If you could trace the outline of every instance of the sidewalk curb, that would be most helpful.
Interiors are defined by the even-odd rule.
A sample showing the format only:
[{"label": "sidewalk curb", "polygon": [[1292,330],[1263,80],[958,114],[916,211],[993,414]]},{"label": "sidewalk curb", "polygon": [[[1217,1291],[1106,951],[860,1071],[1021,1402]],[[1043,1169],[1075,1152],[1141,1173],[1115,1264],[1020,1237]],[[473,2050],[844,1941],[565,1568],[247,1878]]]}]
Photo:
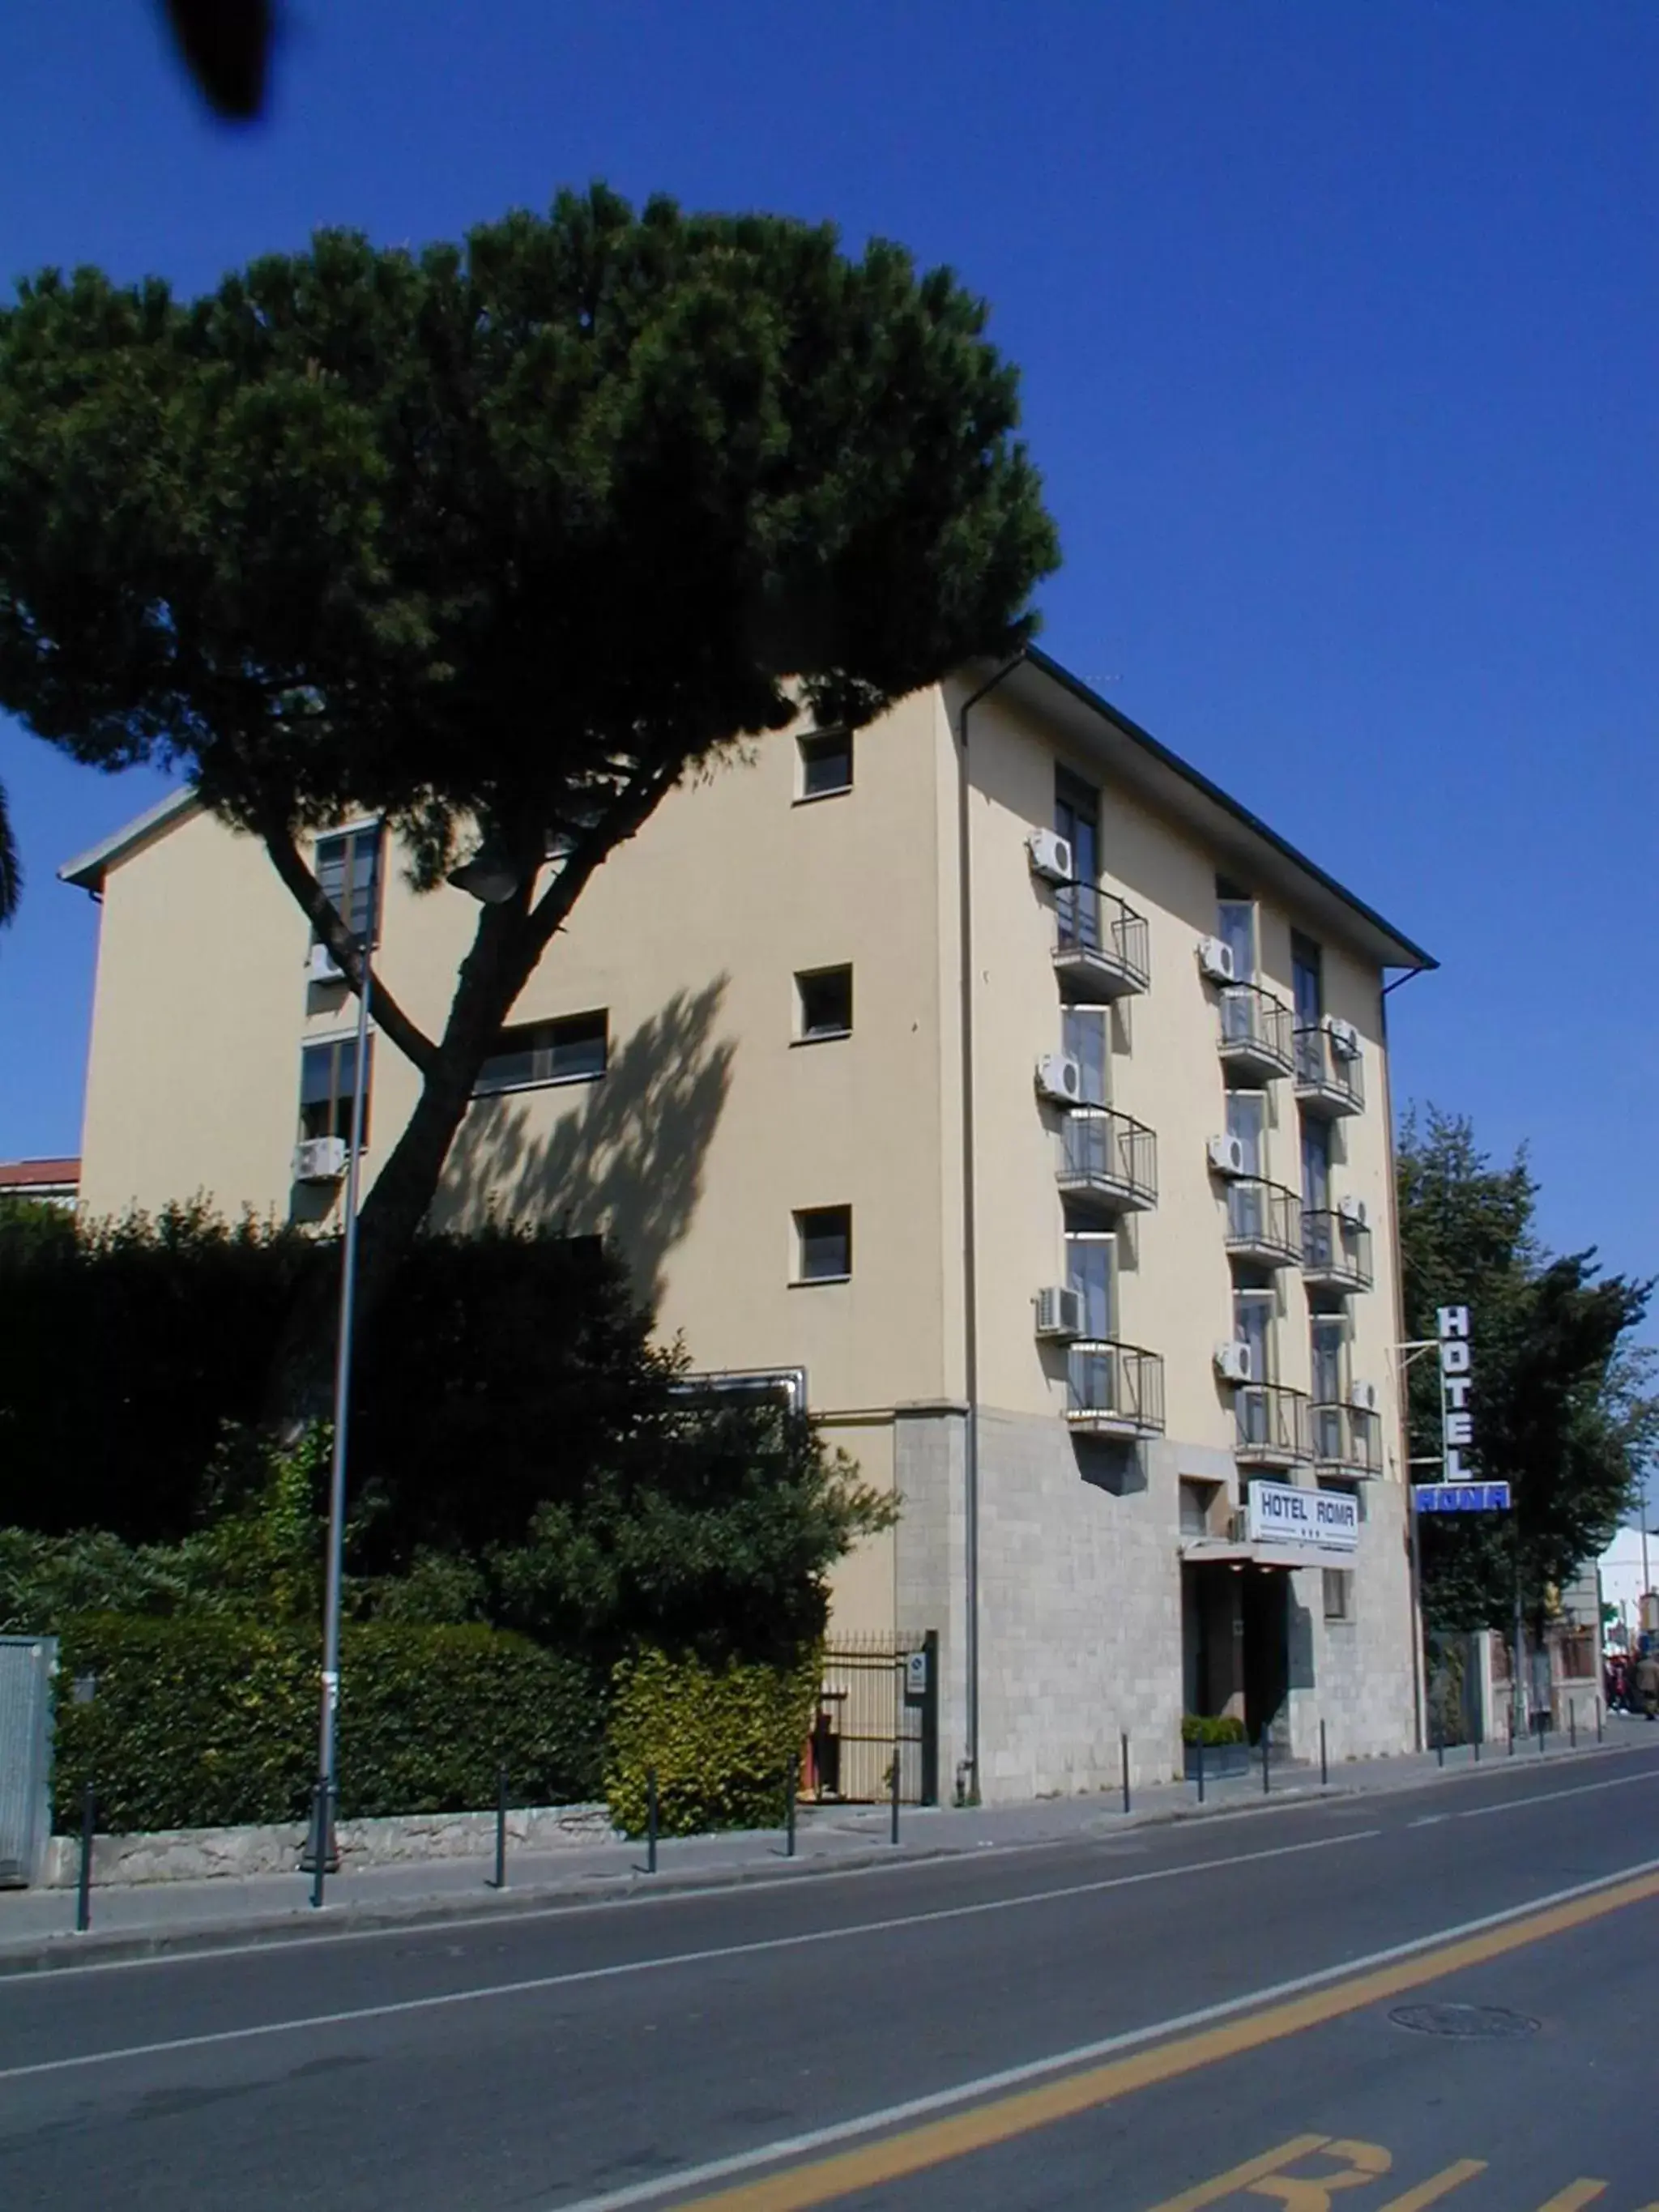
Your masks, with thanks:
[{"label": "sidewalk curb", "polygon": [[1059,1835],[878,1845],[837,1854],[803,1852],[792,1860],[775,1851],[771,1860],[648,1875],[641,1869],[591,1877],[579,1888],[566,1880],[495,1891],[483,1881],[471,1893],[410,1899],[403,1905],[357,1903],[312,1913],[302,1905],[283,1918],[215,1922],[188,1929],[75,1933],[62,1930],[0,1947],[0,1980],[92,1966],[262,1949],[343,1936],[440,1928],[447,1923],[579,1911],[586,1907],[727,1893],[772,1884],[976,1857],[988,1850],[1002,1856],[1113,1840],[1134,1832],[1396,1794],[1473,1777],[1581,1764],[1610,1753],[1638,1747],[1609,1742],[1550,1753],[1544,1758],[1466,1761],[1376,1787],[1357,1782],[1296,1782],[1273,1791],[1102,1815],[1110,1826],[1088,1826]]}]

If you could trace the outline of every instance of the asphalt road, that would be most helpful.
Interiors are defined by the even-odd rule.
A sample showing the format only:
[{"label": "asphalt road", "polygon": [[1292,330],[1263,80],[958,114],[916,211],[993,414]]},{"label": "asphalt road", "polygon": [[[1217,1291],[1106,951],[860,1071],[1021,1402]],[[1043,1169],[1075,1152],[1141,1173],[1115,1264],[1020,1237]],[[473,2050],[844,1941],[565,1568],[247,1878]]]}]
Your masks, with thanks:
[{"label": "asphalt road", "polygon": [[337,2212],[557,2212],[708,2202],[724,2212],[779,2212],[826,2203],[871,2212],[1179,2212],[1206,2203],[1399,2212],[1448,2201],[1460,2212],[1659,2212],[1659,2082],[1652,1994],[1659,1954],[1659,1749],[1642,1746],[1551,1768],[1499,1768],[1413,1791],[1262,1811],[1097,1840],[744,1889],[80,1969],[0,1981],[0,2207],[21,2208],[287,2208],[312,2202]]}]

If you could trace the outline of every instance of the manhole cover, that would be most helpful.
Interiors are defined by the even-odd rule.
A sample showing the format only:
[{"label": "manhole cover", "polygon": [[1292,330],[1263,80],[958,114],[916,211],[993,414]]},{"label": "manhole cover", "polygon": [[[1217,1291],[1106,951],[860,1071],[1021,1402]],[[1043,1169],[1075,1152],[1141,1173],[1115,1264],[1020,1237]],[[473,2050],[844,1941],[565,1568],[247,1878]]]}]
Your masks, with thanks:
[{"label": "manhole cover", "polygon": [[1458,2039],[1505,2039],[1526,2037],[1536,2032],[1540,2023],[1532,2018],[1505,2008],[1455,2003],[1431,2003],[1395,2008],[1389,2015],[1395,2023],[1413,2032]]}]

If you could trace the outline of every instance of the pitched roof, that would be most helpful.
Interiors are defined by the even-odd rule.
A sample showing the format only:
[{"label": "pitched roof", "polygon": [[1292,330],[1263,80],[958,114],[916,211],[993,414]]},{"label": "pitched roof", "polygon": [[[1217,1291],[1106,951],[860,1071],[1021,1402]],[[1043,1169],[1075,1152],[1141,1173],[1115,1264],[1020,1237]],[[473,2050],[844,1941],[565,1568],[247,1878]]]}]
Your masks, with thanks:
[{"label": "pitched roof", "polygon": [[81,1165],[78,1156],[0,1163],[0,1189],[58,1188],[78,1186]]}]

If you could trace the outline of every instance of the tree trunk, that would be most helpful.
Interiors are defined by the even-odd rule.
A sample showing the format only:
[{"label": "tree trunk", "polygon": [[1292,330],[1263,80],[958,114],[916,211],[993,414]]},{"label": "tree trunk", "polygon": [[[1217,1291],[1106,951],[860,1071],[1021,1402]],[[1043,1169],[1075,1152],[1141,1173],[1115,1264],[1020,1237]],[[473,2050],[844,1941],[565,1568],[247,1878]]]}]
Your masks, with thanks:
[{"label": "tree trunk", "polygon": [[[361,1334],[372,1327],[400,1264],[410,1249],[439,1190],[446,1161],[468,1108],[480,1069],[535,961],[527,931],[497,909],[484,913],[472,951],[464,963],[446,1031],[410,1118],[360,1206],[353,1328]],[[270,1418],[286,1437],[331,1414],[339,1319],[340,1274],[338,1266],[311,1274],[295,1299],[273,1359],[269,1398]]]}]

